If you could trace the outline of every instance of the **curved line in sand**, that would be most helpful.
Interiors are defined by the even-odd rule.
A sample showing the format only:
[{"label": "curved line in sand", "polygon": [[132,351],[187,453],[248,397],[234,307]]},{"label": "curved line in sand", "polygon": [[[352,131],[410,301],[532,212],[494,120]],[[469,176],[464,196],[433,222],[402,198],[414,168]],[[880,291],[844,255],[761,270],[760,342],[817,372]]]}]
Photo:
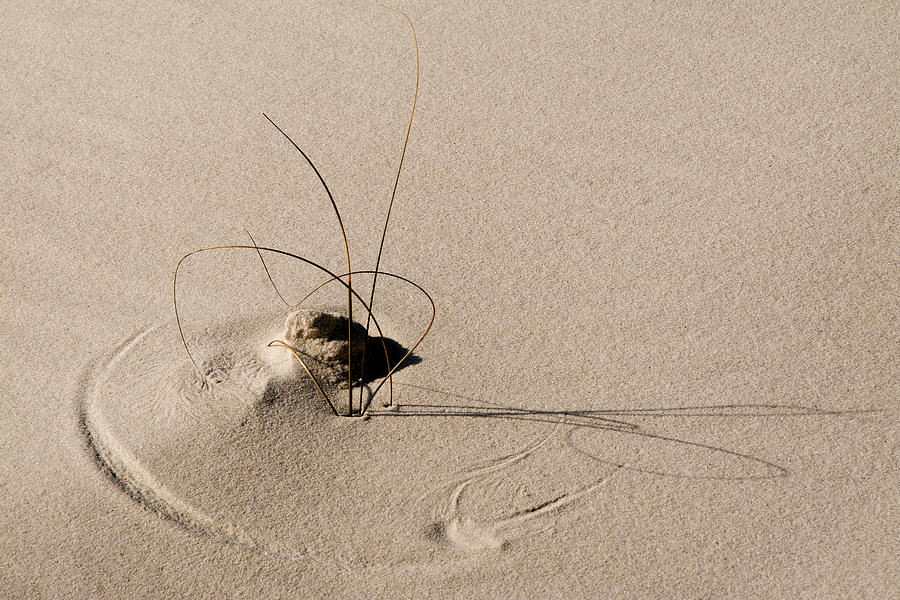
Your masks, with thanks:
[{"label": "curved line in sand", "polygon": [[[273,544],[260,539],[238,526],[228,522],[218,521],[201,510],[182,500],[154,477],[136,456],[124,446],[112,432],[112,428],[97,409],[92,399],[98,382],[93,376],[114,367],[119,360],[149,335],[159,329],[161,324],[139,332],[126,340],[113,351],[108,359],[87,368],[84,374],[81,389],[80,419],[82,431],[88,447],[98,467],[108,475],[112,482],[138,504],[187,530],[197,532],[219,542],[244,548],[261,554],[286,557],[293,559],[317,559],[312,555],[281,545]],[[347,570],[342,564],[336,564],[340,568]]]},{"label": "curved line in sand", "polygon": [[441,525],[445,539],[460,549],[472,552],[503,547],[507,541],[500,534],[500,530],[523,523],[533,518],[542,516],[561,508],[593,490],[605,481],[609,476],[587,487],[570,494],[566,494],[543,506],[536,510],[489,522],[476,522],[462,517],[459,508],[460,499],[465,489],[482,481],[493,474],[506,469],[526,459],[548,443],[558,432],[565,423],[565,415],[561,415],[550,432],[537,441],[526,446],[510,454],[491,460],[486,466],[482,466],[457,477],[427,492],[418,498],[419,503],[430,495],[441,490],[452,488],[448,498],[433,508],[432,515],[434,522]]},{"label": "curved line in sand", "polygon": [[[724,448],[652,433],[639,431],[636,426],[624,423],[619,426],[597,426],[578,423],[580,415],[577,411],[553,413],[561,418],[555,424],[552,432],[539,442],[510,455],[496,459],[489,464],[469,472],[428,492],[419,498],[420,502],[435,492],[452,487],[452,491],[446,501],[433,509],[434,522],[441,525],[446,539],[467,550],[477,550],[504,544],[500,534],[501,529],[513,527],[559,510],[594,491],[609,481],[616,474],[626,470],[648,474],[701,479],[740,480],[767,479],[787,476],[788,472],[785,468],[764,459]],[[572,451],[614,468],[611,472],[581,488],[519,513],[487,523],[479,523],[461,518],[459,507],[460,498],[467,487],[474,485],[493,473],[510,467],[528,457],[546,443],[564,423],[569,425],[565,438],[566,444]],[[583,429],[598,429],[680,445],[740,461],[750,461],[766,468],[767,474],[726,476],[716,475],[682,474],[642,468],[630,460],[616,462],[604,460],[580,446],[574,438],[576,431]],[[524,416],[529,412],[500,407],[497,415],[489,413],[478,415],[488,418],[508,416]],[[434,392],[474,400],[467,397],[427,388]],[[573,418],[577,422],[567,421],[567,417]],[[431,415],[440,416],[436,409]],[[446,416],[455,416],[451,410]],[[461,416],[476,416],[471,413]]]}]

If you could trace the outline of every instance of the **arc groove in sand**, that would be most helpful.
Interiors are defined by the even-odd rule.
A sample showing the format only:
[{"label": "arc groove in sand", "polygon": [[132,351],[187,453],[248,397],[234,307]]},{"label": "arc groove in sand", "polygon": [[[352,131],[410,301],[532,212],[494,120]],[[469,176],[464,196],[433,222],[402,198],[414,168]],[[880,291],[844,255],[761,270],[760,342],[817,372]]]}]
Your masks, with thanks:
[{"label": "arc groove in sand", "polygon": [[[480,481],[491,474],[509,467],[523,460],[545,445],[558,431],[566,419],[563,415],[556,423],[551,431],[540,439],[522,449],[490,461],[488,465],[479,467],[430,490],[419,496],[416,503],[421,503],[429,496],[438,491],[452,487],[452,491],[446,502],[435,505],[432,511],[432,518],[435,523],[440,523],[446,527],[451,527],[458,531],[460,527],[466,527],[459,517],[459,502],[463,492],[468,487]],[[454,538],[453,533],[447,532],[449,541],[462,548],[466,543]],[[492,539],[484,544],[490,546],[497,546]],[[470,545],[469,549],[474,550],[481,549],[476,545]],[[493,523],[490,528],[497,529],[497,523]]]},{"label": "arc groove in sand", "polygon": [[[127,449],[112,432],[112,427],[92,402],[97,382],[88,383],[91,378],[89,371],[83,378],[84,382],[80,407],[81,424],[88,448],[100,468],[106,470],[114,484],[139,505],[177,524],[185,529],[203,534],[222,543],[234,544],[264,554],[288,555],[292,558],[311,558],[308,554],[285,547],[273,546],[262,541],[235,525],[227,522],[221,523],[181,499],[158,481],[133,453]],[[112,369],[119,359],[160,327],[154,326],[139,332],[118,346],[107,361],[101,363],[96,371]]]},{"label": "arc groove in sand", "polygon": [[[180,497],[166,486],[114,433],[114,428],[95,401],[99,396],[99,387],[108,381],[106,374],[115,370],[122,358],[137,350],[142,342],[160,329],[159,325],[141,331],[118,346],[107,361],[103,362],[85,375],[80,406],[82,428],[88,446],[99,468],[107,472],[114,484],[139,505],[187,530],[196,532],[219,542],[244,548],[260,554],[296,560],[315,560],[327,566],[337,566],[347,573],[354,571],[339,562],[324,561],[313,555],[261,537],[234,523],[214,517]],[[557,423],[551,432],[522,450],[500,458],[498,463],[476,470],[451,496],[451,504],[455,506],[463,487],[476,483],[479,478],[517,463],[547,443],[557,431],[561,423]]]}]

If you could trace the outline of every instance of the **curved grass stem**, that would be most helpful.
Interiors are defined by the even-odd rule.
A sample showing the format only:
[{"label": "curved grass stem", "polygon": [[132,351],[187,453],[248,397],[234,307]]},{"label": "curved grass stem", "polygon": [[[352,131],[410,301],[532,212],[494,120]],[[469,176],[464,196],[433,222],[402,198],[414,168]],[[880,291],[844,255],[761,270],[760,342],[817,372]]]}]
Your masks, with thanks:
[{"label": "curved grass stem", "polygon": [[[264,112],[263,115],[294,147],[303,157],[314,171],[324,188],[336,215],[343,240],[344,241],[348,272],[352,271],[350,256],[349,243],[339,210],[332,194],[321,174],[307,154],[276,124]],[[353,300],[352,283],[349,276],[347,282],[348,290],[348,358],[348,414],[353,415],[352,396],[351,354],[350,350],[352,342],[352,316]]]},{"label": "curved grass stem", "polygon": [[[373,273],[373,278],[369,300],[370,308],[374,306],[374,299],[378,274],[392,209],[398,186],[400,176],[411,131],[417,100],[420,74],[419,55],[419,49],[415,29],[411,20],[406,13],[396,9],[385,7],[401,14],[408,23],[412,32],[416,57],[416,80],[412,106],[409,121],[388,207]],[[368,335],[371,312],[366,323],[366,341],[363,346],[361,361],[362,365],[361,370],[365,372],[365,364],[368,345]],[[363,388],[360,387],[360,405],[362,410],[363,402]]]},{"label": "curved grass stem", "polygon": [[[257,253],[267,277],[275,292],[286,307],[291,308],[291,306],[284,297],[275,283],[264,258],[261,251],[257,247]],[[249,230],[245,228],[245,231],[250,239],[254,247],[258,246]]]},{"label": "curved grass stem", "polygon": [[280,345],[289,349],[295,357],[301,364],[328,406],[332,411],[335,416],[340,416],[333,404],[324,391],[316,378],[300,355],[292,346],[281,340],[273,340],[267,344],[268,348],[274,345]]},{"label": "curved grass stem", "polygon": [[[388,373],[363,404],[363,386],[360,386],[359,414],[363,415],[377,392],[387,380],[389,384],[389,406],[393,404],[392,374],[412,353],[430,331],[435,315],[435,306],[432,298],[421,286],[403,277],[380,271],[380,265],[392,210],[402,170],[416,108],[420,74],[419,49],[415,29],[410,18],[400,10],[384,7],[399,13],[406,19],[412,32],[416,58],[416,81],[409,121],[386,215],[374,270],[352,271],[348,239],[341,215],[333,196],[321,173],[309,157],[292,138],[267,115],[262,114],[297,150],[313,170],[324,188],[337,218],[345,249],[347,272],[339,276],[320,265],[301,256],[284,251],[258,246],[249,231],[245,230],[253,245],[226,245],[203,248],[186,254],[178,261],[173,279],[173,301],[179,333],[187,354],[205,384],[206,379],[188,348],[178,313],[177,300],[177,274],[182,262],[190,256],[200,252],[233,248],[254,249],[262,262],[265,272],[277,295],[286,306],[291,307],[276,285],[263,256],[262,251],[278,253],[300,260],[327,273],[331,278],[302,299],[294,306],[299,306],[310,295],[325,285],[337,280],[347,288],[348,344],[347,366],[348,370],[348,387],[347,416],[354,416],[352,392],[353,384],[352,355],[353,302],[354,296],[366,310],[367,315],[360,369],[361,377],[365,378],[365,365],[370,326],[374,324],[382,340]],[[413,285],[425,294],[432,306],[431,320],[423,335],[399,362],[392,367],[382,332],[372,312],[377,281],[379,274],[395,277]],[[352,288],[352,274],[371,273],[373,277],[368,305]],[[293,348],[288,346],[299,360],[335,414],[337,411],[304,362]],[[287,344],[277,340],[271,343]]]},{"label": "curved grass stem", "polygon": [[[336,281],[348,289],[348,293],[360,303],[371,318],[372,323],[376,328],[384,346],[385,357],[389,365],[389,358],[387,349],[384,343],[384,334],[377,320],[371,311],[368,305],[349,284],[350,277],[353,273],[338,275],[318,263],[299,255],[282,250],[260,246],[255,245],[223,245],[207,247],[195,250],[184,255],[177,263],[173,277],[173,301],[176,323],[182,343],[191,362],[203,381],[206,382],[206,378],[192,354],[188,345],[181,322],[177,304],[177,283],[178,273],[184,261],[191,256],[204,252],[231,249],[252,249],[258,253],[269,252],[301,261],[321,271],[330,277],[329,282]],[[382,272],[383,275],[402,280],[414,286],[427,296],[432,307],[432,314],[429,324],[424,333],[416,343],[398,363],[387,374],[372,393],[372,397],[389,380],[396,369],[415,349],[427,335],[433,324],[436,311],[433,299],[421,286],[404,277],[392,273]],[[366,270],[354,272],[361,274],[374,272]],[[352,417],[353,411],[349,410],[347,415]],[[366,410],[361,406],[361,415]],[[348,281],[344,282],[342,277],[347,277]],[[391,403],[392,401],[392,385],[391,388]],[[352,380],[352,375],[348,377]]]},{"label": "curved grass stem", "polygon": [[[416,349],[429,333],[436,317],[436,306],[432,297],[427,291],[416,283],[402,276],[380,270],[379,274],[401,280],[415,287],[426,296],[431,306],[432,314],[429,323],[424,332],[416,342],[398,362],[392,367],[385,347],[386,362],[389,372],[369,395],[369,401],[361,408],[364,413],[372,399],[387,380],[389,387],[389,403],[385,406],[391,406],[393,402],[393,384],[391,376]],[[320,289],[336,280],[346,276],[347,274],[333,277],[318,285],[301,299],[294,307],[298,307]],[[373,270],[357,270],[352,274],[375,274]],[[377,325],[372,314],[369,309],[373,324]],[[382,346],[384,342],[382,338]]]}]

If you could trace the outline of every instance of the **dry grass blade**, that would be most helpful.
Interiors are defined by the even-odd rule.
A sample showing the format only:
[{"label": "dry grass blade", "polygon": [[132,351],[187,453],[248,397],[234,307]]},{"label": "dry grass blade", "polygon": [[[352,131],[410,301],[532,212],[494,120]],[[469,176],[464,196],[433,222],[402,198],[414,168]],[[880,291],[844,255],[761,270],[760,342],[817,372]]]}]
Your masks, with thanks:
[{"label": "dry grass blade", "polygon": [[[178,273],[184,261],[191,256],[204,252],[231,249],[251,249],[257,252],[269,252],[301,261],[320,270],[330,277],[330,281],[336,281],[346,288],[351,296],[356,298],[370,316],[371,320],[383,342],[385,337],[376,317],[372,315],[369,306],[357,292],[350,287],[348,274],[338,275],[318,263],[299,255],[282,250],[254,245],[220,245],[198,249],[184,255],[177,263],[173,277],[173,301],[176,323],[182,343],[189,358],[205,385],[207,380],[195,359],[190,351],[181,322],[177,302],[177,283]],[[419,285],[406,278],[392,273],[382,272],[383,275],[393,277],[404,281],[412,285],[424,293],[428,298],[432,307],[432,315],[429,325],[424,334],[397,364],[401,364],[421,342],[430,330],[435,318],[435,305],[430,295]],[[372,396],[382,387],[396,369],[397,365],[385,376],[377,387]],[[372,273],[372,271],[359,271],[356,273]],[[348,276],[348,282],[342,281],[344,276]],[[389,354],[385,346],[386,361]],[[353,412],[349,409],[348,416],[352,416]]]},{"label": "dry grass blade", "polygon": [[[371,309],[374,305],[374,299],[378,274],[392,209],[397,190],[412,126],[417,100],[420,74],[419,55],[419,49],[415,29],[411,20],[405,13],[396,9],[385,7],[401,14],[407,21],[412,32],[416,57],[416,80],[413,101],[409,121],[388,207],[373,274],[369,303]],[[361,360],[362,364],[361,369],[364,373],[368,342],[363,346],[363,352]],[[367,336],[370,326],[370,320],[367,316],[366,329]],[[363,389],[360,387],[360,404],[362,407],[362,397]]]},{"label": "dry grass blade", "polygon": [[[185,259],[200,252],[233,248],[254,249],[260,259],[268,279],[279,298],[286,306],[291,307],[276,285],[263,256],[263,251],[276,253],[300,260],[325,272],[332,278],[318,286],[293,306],[298,307],[311,295],[336,279],[347,289],[348,345],[347,361],[348,377],[347,416],[354,415],[352,395],[353,379],[352,357],[353,305],[354,296],[367,311],[364,340],[359,372],[364,380],[370,328],[373,323],[379,334],[385,355],[385,363],[388,373],[363,404],[364,385],[360,387],[359,414],[364,414],[372,399],[385,383],[389,383],[389,399],[386,406],[393,405],[393,388],[392,375],[412,353],[427,335],[433,324],[435,316],[435,306],[432,298],[422,287],[406,278],[379,270],[393,206],[397,191],[416,109],[420,74],[419,48],[414,26],[410,18],[400,10],[384,7],[399,13],[406,19],[412,33],[416,57],[416,79],[411,112],[387,210],[374,270],[352,271],[348,239],[341,215],[330,189],[315,164],[297,143],[265,113],[262,114],[297,150],[313,170],[325,190],[337,218],[345,249],[347,272],[342,275],[336,275],[321,265],[296,254],[271,248],[260,247],[250,233],[245,229],[252,245],[225,245],[203,248],[186,254],[178,261],[173,279],[173,299],[176,321],[181,339],[190,360],[206,386],[207,380],[189,349],[180,320],[177,303],[177,281],[178,271]],[[413,285],[425,295],[431,304],[432,314],[429,324],[422,336],[395,365],[391,365],[384,335],[372,311],[377,283],[379,275],[394,277]],[[373,274],[368,305],[352,288],[352,274]],[[334,413],[338,412],[305,363],[290,345],[278,340],[270,343],[284,345],[290,349],[312,379],[319,391]]]},{"label": "dry grass blade", "polygon": [[319,392],[335,416],[340,416],[333,404],[324,391],[316,378],[298,352],[293,347],[281,340],[274,340],[268,343],[269,348],[274,345],[280,345],[290,350],[295,357],[301,364]]},{"label": "dry grass blade", "polygon": [[[294,147],[303,157],[314,171],[323,186],[330,201],[337,218],[342,237],[344,241],[348,272],[352,271],[350,256],[349,244],[341,216],[333,196],[324,179],[312,161],[304,151],[276,124],[264,112],[263,115]],[[353,296],[352,291],[352,282],[348,276],[348,368],[348,414],[352,415],[352,385],[350,348],[352,341],[352,300]]]},{"label": "dry grass blade", "polygon": [[[261,251],[257,248],[257,253],[267,277],[274,290],[284,305],[290,308],[291,306],[283,296],[275,283],[265,260],[262,255]],[[245,231],[250,239],[255,248],[257,244],[249,231],[245,227]]]}]

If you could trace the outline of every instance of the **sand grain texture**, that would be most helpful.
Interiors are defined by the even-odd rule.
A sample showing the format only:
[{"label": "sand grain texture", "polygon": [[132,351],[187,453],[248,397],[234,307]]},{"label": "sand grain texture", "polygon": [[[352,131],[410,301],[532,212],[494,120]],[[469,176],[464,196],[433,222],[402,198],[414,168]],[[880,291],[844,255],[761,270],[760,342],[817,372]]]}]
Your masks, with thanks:
[{"label": "sand grain texture", "polygon": [[[355,269],[372,269],[412,100],[416,57],[405,20],[369,3],[251,3],[137,6],[7,2],[0,9],[0,281],[0,345],[0,596],[122,598],[562,598],[607,597],[887,598],[896,593],[898,542],[898,142],[898,14],[892,3],[752,3],[741,6],[502,5],[401,3],[419,34],[421,68],[418,106],[380,267],[420,283],[436,299],[437,321],[412,362],[393,377],[397,411],[375,404],[368,420],[334,417],[297,365],[265,344],[281,334],[286,315],[253,250],[197,254],[179,272],[179,310],[188,338],[216,385],[203,387],[184,353],[172,315],[172,274],[179,257],[200,247],[251,242],[306,256],[340,273],[347,264],[340,231],[317,177],[261,112],[265,112],[314,159],[341,210]],[[380,278],[375,313],[389,338],[408,348],[429,322],[428,302],[406,284]],[[265,259],[288,302],[295,302],[324,279],[322,273],[282,256]],[[333,286],[314,299],[316,307],[340,306],[347,293]],[[353,280],[365,298],[370,277]]]}]

